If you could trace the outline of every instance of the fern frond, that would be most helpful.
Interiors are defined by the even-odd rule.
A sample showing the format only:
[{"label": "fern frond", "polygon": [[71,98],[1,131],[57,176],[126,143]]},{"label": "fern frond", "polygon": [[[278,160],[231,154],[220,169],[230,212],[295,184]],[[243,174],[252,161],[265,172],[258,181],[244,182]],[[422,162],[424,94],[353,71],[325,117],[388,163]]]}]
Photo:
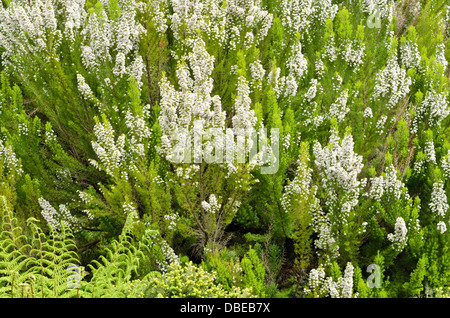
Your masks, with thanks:
[{"label": "fern frond", "polygon": [[5,197],[1,195],[0,200],[1,221],[0,246],[0,297],[14,297],[14,296],[18,290],[19,286],[23,286],[30,277],[31,273],[29,266],[31,260],[28,256],[28,252],[31,246],[27,243],[27,239],[12,212]]},{"label": "fern frond", "polygon": [[127,291],[131,282],[137,276],[140,264],[140,259],[145,258],[140,243],[134,242],[129,235],[132,231],[134,221],[138,216],[134,213],[130,213],[128,216],[121,234],[118,240],[113,241],[110,248],[105,248],[105,256],[100,256],[99,261],[94,260],[89,266],[93,274],[92,278],[87,287],[87,292],[93,297],[126,297]]},{"label": "fern frond", "polygon": [[98,261],[94,261],[89,265],[92,271],[93,275],[88,287],[92,297],[124,297],[127,285],[133,278],[137,274],[139,266],[139,259],[145,255],[139,249],[134,246],[129,238],[123,237],[120,241],[113,241],[111,247],[106,249],[106,257],[102,255]]},{"label": "fern frond", "polygon": [[[79,264],[78,256],[75,251],[76,247],[73,235],[67,225],[62,224],[59,232],[54,229],[47,236],[37,224],[38,220],[30,217],[27,221],[26,231],[19,225],[7,203],[6,198],[2,196],[0,200],[1,215],[0,252],[0,297],[75,297],[80,294],[78,289],[69,288],[68,283],[71,274],[68,270],[70,265]],[[24,235],[25,231],[28,236]]]},{"label": "fern frond", "polygon": [[63,223],[61,225],[61,231],[59,232],[52,228],[50,233],[47,237],[35,223],[34,220],[29,220],[29,224],[33,229],[32,233],[34,234],[32,239],[33,245],[31,252],[35,256],[33,270],[40,274],[40,285],[37,286],[40,292],[43,297],[71,297],[75,295],[77,291],[68,288],[67,283],[70,273],[67,269],[73,264],[79,264],[78,256],[75,251],[76,246],[74,242],[73,236],[68,226]]}]

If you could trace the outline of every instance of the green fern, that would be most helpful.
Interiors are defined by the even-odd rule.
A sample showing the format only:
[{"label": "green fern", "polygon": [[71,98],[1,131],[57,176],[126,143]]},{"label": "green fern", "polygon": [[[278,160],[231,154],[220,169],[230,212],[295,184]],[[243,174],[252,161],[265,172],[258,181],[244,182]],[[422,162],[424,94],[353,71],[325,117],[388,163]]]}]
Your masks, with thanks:
[{"label": "green fern", "polygon": [[13,297],[19,294],[19,286],[24,286],[31,276],[29,269],[30,260],[27,255],[27,251],[32,247],[27,242],[27,237],[22,233],[22,228],[18,226],[18,221],[14,216],[8,205],[5,196],[0,196],[1,220],[0,247],[0,297]]},{"label": "green fern", "polygon": [[139,266],[139,257],[143,254],[128,240],[124,240],[120,241],[112,241],[112,247],[107,249],[107,256],[101,256],[99,261],[94,260],[93,265],[89,265],[93,273],[93,277],[87,286],[86,291],[92,298],[105,297],[111,298],[125,297],[126,285],[131,281]]},{"label": "green fern", "polygon": [[144,255],[142,251],[143,244],[139,244],[137,248],[129,235],[132,231],[133,221],[137,215],[131,212],[128,216],[121,234],[118,240],[113,241],[110,248],[106,248],[106,256],[100,256],[100,261],[94,260],[89,266],[93,273],[92,278],[86,286],[86,295],[95,298],[101,297],[114,298],[125,297],[128,285],[136,275],[138,271],[140,260]]},{"label": "green fern", "polygon": [[68,227],[62,224],[60,233],[53,229],[47,237],[39,227],[35,224],[36,220],[31,218],[28,221],[29,227],[33,229],[31,241],[32,246],[30,253],[32,264],[31,270],[37,274],[36,287],[42,297],[50,297],[54,298],[65,297],[75,297],[77,294],[77,289],[69,288],[68,281],[70,274],[69,270],[71,265],[75,265],[79,263],[77,253],[74,251],[76,247],[72,233]]},{"label": "green fern", "polygon": [[1,195],[0,200],[2,216],[1,220],[0,267],[0,297],[75,297],[79,294],[77,289],[69,288],[68,281],[71,274],[68,270],[70,265],[79,263],[75,250],[76,246],[71,232],[66,225],[62,224],[60,233],[53,229],[48,235],[44,234],[37,224],[37,220],[33,218],[28,219],[25,231],[18,223],[7,203],[6,198]]}]

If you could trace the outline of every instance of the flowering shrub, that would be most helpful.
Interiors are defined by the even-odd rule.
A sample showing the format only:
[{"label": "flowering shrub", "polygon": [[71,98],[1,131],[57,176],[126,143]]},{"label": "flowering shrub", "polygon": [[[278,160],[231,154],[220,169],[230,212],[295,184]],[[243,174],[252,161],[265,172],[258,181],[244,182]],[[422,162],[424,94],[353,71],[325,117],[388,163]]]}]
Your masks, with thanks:
[{"label": "flowering shrub", "polygon": [[[92,270],[73,297],[160,297],[246,297],[412,297],[429,295],[428,290],[448,290],[450,280],[449,219],[450,142],[449,71],[450,6],[443,0],[372,0],[350,1],[324,0],[193,0],[3,0],[0,4],[0,188],[2,207],[0,235],[9,243],[0,243],[0,295],[20,296],[20,288],[14,281],[28,284],[21,294],[31,296],[33,266],[25,263],[23,251],[61,240],[68,243],[60,252]],[[24,250],[11,248],[31,238],[14,240],[14,232],[36,233]],[[59,279],[47,271],[40,279],[55,279],[59,295],[64,295]],[[40,264],[40,269],[59,270],[68,262],[53,266]],[[33,253],[29,262],[39,262]]]}]

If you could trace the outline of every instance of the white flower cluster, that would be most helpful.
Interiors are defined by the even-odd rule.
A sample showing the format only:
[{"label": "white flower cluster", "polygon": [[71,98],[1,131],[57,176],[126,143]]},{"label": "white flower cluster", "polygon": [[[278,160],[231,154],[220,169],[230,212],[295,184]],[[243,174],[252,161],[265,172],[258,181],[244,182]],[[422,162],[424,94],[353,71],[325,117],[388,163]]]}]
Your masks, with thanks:
[{"label": "white flower cluster", "polygon": [[[195,38],[198,30],[210,40],[217,42],[219,46],[226,47],[232,50],[235,50],[242,45],[245,47],[255,44],[257,45],[267,34],[272,24],[273,15],[267,11],[262,9],[261,0],[242,1],[240,0],[230,0],[225,2],[220,0],[200,0],[194,1],[174,0],[170,0],[173,9],[173,13],[170,17],[171,23],[170,27],[176,40],[188,45]],[[256,34],[253,32],[257,30]]]},{"label": "white flower cluster", "polygon": [[316,96],[317,92],[317,88],[318,80],[314,78],[313,78],[310,83],[310,87],[308,89],[307,93],[305,94],[305,98],[309,104]]},{"label": "white flower cluster", "polygon": [[381,115],[379,119],[377,120],[376,125],[376,133],[380,135],[384,134],[386,122],[387,122],[388,116],[384,115]]},{"label": "white flower cluster", "polygon": [[328,19],[334,20],[335,17],[339,9],[337,4],[333,4],[331,0],[316,0],[314,1],[313,2],[313,17],[323,25]]},{"label": "white flower cluster", "polygon": [[282,81],[283,79],[285,83],[284,92],[284,96],[286,96],[288,98],[293,97],[296,95],[298,88],[298,84],[295,78],[292,74],[290,74],[287,76],[282,78]]},{"label": "white flower cluster", "polygon": [[219,40],[219,45],[223,45],[226,35],[225,29],[226,23],[226,7],[224,7],[217,1],[197,1],[171,0],[170,3],[173,9],[173,14],[169,17],[171,21],[170,27],[173,32],[175,39],[182,42],[192,38],[196,35],[196,30],[201,30],[215,40]]},{"label": "white flower cluster", "polygon": [[300,160],[294,179],[285,187],[281,202],[283,209],[286,213],[290,212],[292,200],[308,200],[312,191],[313,202],[311,202],[311,210],[315,210],[319,207],[319,203],[317,198],[315,198],[316,188],[311,189],[312,175],[312,169],[308,168],[307,164],[304,160]]},{"label": "white flower cluster", "polygon": [[364,110],[364,115],[363,113],[364,118],[371,118],[373,117],[373,113],[372,108],[368,107],[367,106]]},{"label": "white flower cluster", "polygon": [[[79,197],[83,203],[87,205],[91,205],[93,202],[94,198],[89,194],[85,192],[81,191],[77,191],[79,196]],[[89,220],[93,220],[94,216],[92,214],[89,210],[85,210],[81,211],[84,212],[87,216]]]},{"label": "white flower cluster", "polygon": [[197,164],[191,164],[190,166],[184,167],[181,166],[177,167],[176,172],[177,177],[187,180],[190,179],[192,179],[194,174],[200,169],[200,166]]},{"label": "white flower cluster", "polygon": [[329,211],[325,216],[321,211],[315,218],[315,227],[319,234],[319,240],[316,240],[316,245],[320,244],[329,248],[333,251],[333,255],[337,255],[337,250],[335,244],[337,241],[337,233],[341,227],[347,224],[352,210],[358,203],[360,193],[365,185],[366,180],[358,181],[358,175],[363,167],[362,156],[355,154],[353,149],[354,145],[352,134],[346,134],[340,143],[337,131],[333,130],[329,142],[329,146],[323,147],[317,141],[313,146],[313,151],[315,158],[315,164],[319,169],[322,180],[322,184],[327,196],[326,205]]},{"label": "white flower cluster", "polygon": [[332,4],[332,0],[291,0],[289,1],[281,1],[280,5],[281,7],[281,17],[282,23],[288,33],[293,36],[297,33],[304,35],[308,35],[311,23],[315,20],[323,25],[328,18],[333,20],[337,13],[339,7],[335,4]]},{"label": "white flower cluster", "polygon": [[302,52],[302,46],[301,42],[297,41],[292,47],[291,54],[287,61],[286,65],[289,69],[289,73],[294,76],[296,80],[300,81],[307,72],[307,67],[308,67],[306,58],[305,57]]},{"label": "white flower cluster", "polygon": [[375,15],[379,14],[379,18],[384,18],[388,17],[391,13],[394,4],[392,0],[364,0],[363,3],[363,7],[364,11],[369,13],[371,15]]},{"label": "white flower cluster", "polygon": [[49,202],[42,198],[39,198],[38,201],[40,205],[43,210],[41,212],[42,215],[49,225],[51,225],[53,228],[58,229],[60,228],[60,221],[55,218],[60,214],[56,211],[56,210]]},{"label": "white flower cluster", "polygon": [[125,67],[126,61],[125,62],[126,58],[125,55],[123,52],[119,52],[116,56],[115,61],[115,65],[112,71],[115,76],[119,78],[126,74],[126,65]]},{"label": "white flower cluster", "polygon": [[59,211],[56,210],[48,201],[41,197],[37,199],[42,209],[41,213],[44,218],[49,225],[53,228],[57,230],[61,230],[61,223],[63,223],[71,228],[76,229],[79,225],[79,221],[75,218],[64,204],[59,205]]},{"label": "white flower cluster", "polygon": [[19,121],[18,126],[18,132],[19,136],[28,136],[29,131],[28,127],[26,123],[20,123]]},{"label": "white flower cluster", "polygon": [[90,211],[88,210],[82,210],[83,214],[84,212],[88,218],[88,219],[92,221],[94,218],[94,217]]},{"label": "white flower cluster", "polygon": [[421,171],[425,162],[425,160],[419,159],[415,161],[413,166],[413,170],[418,174],[420,174]]},{"label": "white flower cluster", "polygon": [[322,295],[326,295],[328,294],[328,290],[325,277],[326,277],[325,269],[321,266],[316,269],[312,269],[309,274],[309,279],[308,283],[309,287],[305,289],[305,293],[309,294],[313,292],[313,291],[316,292],[316,296],[318,297],[322,297]]},{"label": "white flower cluster", "polygon": [[145,117],[133,114],[132,112],[128,110],[125,116],[125,122],[128,129],[127,135],[130,139],[130,148],[132,153],[142,158],[145,154],[146,146],[151,137],[151,129],[147,125]]},{"label": "white flower cluster", "polygon": [[281,17],[283,25],[286,31],[292,36],[293,36],[297,33],[303,34],[308,32],[311,21],[311,16],[314,11],[313,4],[312,0],[303,1],[299,0],[294,0],[290,1],[281,1]]},{"label": "white flower cluster", "polygon": [[[141,58],[136,54],[139,47],[140,36],[145,32],[144,28],[137,22],[136,13],[137,4],[133,1],[127,0],[119,0],[120,13],[118,17],[112,17],[107,14],[108,3],[102,3],[101,12],[86,12],[85,0],[70,0],[64,1],[50,0],[46,1],[36,0],[31,5],[24,1],[14,1],[9,7],[0,9],[0,45],[6,49],[3,55],[4,63],[8,66],[12,66],[16,72],[22,72],[25,76],[30,75],[25,71],[33,68],[28,64],[23,66],[20,57],[31,54],[38,55],[46,61],[51,57],[59,60],[57,49],[64,40],[69,49],[77,50],[81,42],[81,58],[85,69],[96,77],[103,86],[105,72],[99,72],[113,63],[112,72],[119,78],[126,74],[135,77],[140,85],[144,66]],[[58,24],[59,20],[64,22]]]},{"label": "white flower cluster", "polygon": [[312,229],[318,234],[318,238],[314,242],[315,247],[318,249],[318,255],[323,256],[325,264],[331,264],[332,260],[337,258],[339,255],[339,247],[336,236],[333,231],[333,226],[328,216],[321,209],[317,209],[313,215],[313,224]]},{"label": "white flower cluster", "polygon": [[341,50],[341,54],[343,58],[347,63],[350,67],[354,68],[354,72],[357,72],[363,64],[364,63],[365,53],[365,46],[361,44],[356,41],[347,41],[343,46]]},{"label": "white flower cluster", "polygon": [[[414,17],[415,15],[415,17],[419,15],[422,9],[422,4],[420,0],[414,0],[416,1],[411,1],[413,2],[409,4],[410,8],[410,12],[411,12]],[[433,3],[431,6],[433,7]]]},{"label": "white flower cluster", "polygon": [[108,120],[104,123],[98,122],[94,127],[94,133],[97,140],[91,142],[93,148],[100,162],[92,159],[89,161],[94,167],[100,170],[104,170],[109,175],[115,177],[127,177],[124,166],[126,154],[125,145],[125,135],[123,134],[116,139],[115,136],[115,132]]},{"label": "white flower cluster", "polygon": [[3,168],[2,169],[4,173],[13,175],[11,174],[21,175],[23,172],[22,166],[19,160],[10,145],[5,145],[2,139],[0,139],[0,164],[1,164]]},{"label": "white flower cluster", "polygon": [[351,109],[347,106],[348,96],[348,89],[342,91],[338,98],[336,100],[330,107],[329,112],[329,116],[330,118],[334,118],[336,119],[338,123],[343,121],[345,117],[350,110]]},{"label": "white flower cluster", "polygon": [[[162,254],[162,259],[156,259],[157,264],[159,268],[163,275],[167,272],[168,267],[173,263],[179,264],[180,260],[174,251],[166,241],[160,236],[159,232],[154,230],[146,229],[145,231],[145,235],[150,242],[150,244],[155,245],[159,247]],[[152,246],[146,245],[152,250]]]},{"label": "white flower cluster", "polygon": [[438,126],[450,113],[450,108],[448,107],[447,96],[442,93],[440,94],[433,91],[428,91],[426,94],[424,99],[421,104],[416,107],[416,113],[413,119],[412,127],[411,132],[417,133],[420,124],[422,120],[428,116],[428,126],[433,127]]},{"label": "white flower cluster", "polygon": [[44,139],[46,144],[49,145],[53,144],[53,143],[57,142],[57,138],[55,133],[54,132],[52,128],[50,129],[46,129],[45,135],[45,139]]},{"label": "white flower cluster", "polygon": [[260,61],[257,60],[249,65],[252,79],[251,83],[253,88],[259,90],[263,89],[262,88],[262,84],[264,77],[266,71],[264,69]]},{"label": "white flower cluster", "polygon": [[404,195],[405,199],[409,199],[409,196],[406,190],[407,190],[403,182],[399,180],[397,175],[397,171],[393,164],[387,166],[385,175],[377,177],[371,178],[371,188],[369,193],[369,197],[375,200],[380,201],[385,194],[388,200],[392,199],[397,201],[401,199],[402,195]]},{"label": "white flower cluster", "polygon": [[346,134],[340,143],[336,130],[333,130],[327,147],[322,147],[317,141],[313,146],[313,151],[315,158],[315,165],[320,168],[325,188],[329,190],[329,200],[334,201],[337,199],[335,194],[333,194],[333,187],[336,186],[346,192],[349,199],[353,201],[359,196],[360,188],[362,184],[358,179],[358,175],[363,167],[362,156],[355,154],[353,150],[354,144],[352,134]]},{"label": "white flower cluster", "polygon": [[229,40],[227,44],[228,48],[232,51],[236,51],[238,47],[241,38],[240,35],[240,31],[238,27],[234,26],[230,27]]},{"label": "white flower cluster", "polygon": [[[24,71],[27,66],[15,58],[17,55],[22,56],[30,54],[38,54],[46,52],[48,48],[48,43],[52,42],[53,48],[57,48],[61,43],[61,31],[57,29],[57,20],[53,1],[47,1],[35,0],[31,6],[26,3],[12,2],[10,6],[6,7],[0,7],[0,45],[4,50],[2,54],[3,62],[7,69],[9,66],[16,67],[18,72]],[[42,54],[43,58],[46,58],[46,54]],[[18,65],[13,63],[19,63]]]},{"label": "white flower cluster", "polygon": [[427,162],[434,164],[436,164],[436,159],[434,143],[432,139],[426,141],[425,146],[424,153],[426,154],[427,158]]},{"label": "white flower cluster", "polygon": [[141,142],[145,140],[147,140],[151,138],[151,130],[147,125],[145,116],[141,116],[135,115],[129,110],[126,112],[125,119],[125,123],[128,129],[130,134],[139,141]]},{"label": "white flower cluster", "polygon": [[446,44],[442,43],[438,46],[436,54],[436,62],[442,65],[443,67],[444,73],[447,69],[448,65],[448,61],[446,60],[445,53],[445,45]]},{"label": "white flower cluster", "polygon": [[[184,60],[180,62],[176,72],[180,91],[177,91],[164,75],[160,82],[161,102],[160,100],[161,112],[159,118],[162,134],[162,138],[161,146],[158,150],[170,160],[175,153],[174,149],[182,133],[189,134],[192,128],[195,130],[195,134],[200,138],[204,135],[204,129],[212,128],[225,131],[225,113],[222,109],[220,97],[216,95],[212,97],[213,81],[211,75],[214,65],[214,57],[207,52],[203,40],[197,39],[193,44],[193,51],[184,58],[189,64],[189,68]],[[243,104],[239,111],[243,111],[248,103],[246,96],[242,95],[239,99]],[[238,115],[234,121],[245,120]],[[196,152],[202,151],[203,147],[197,147]],[[201,157],[201,153],[196,153],[195,157]],[[185,140],[182,142],[184,147],[187,141]]]},{"label": "white flower cluster", "polygon": [[[143,27],[136,21],[136,5],[134,1],[122,0],[118,2],[120,9],[120,15],[114,19],[108,16],[103,8],[100,16],[94,13],[90,13],[85,24],[85,28],[80,31],[80,35],[83,37],[82,56],[84,62],[84,66],[89,70],[94,72],[103,73],[98,71],[107,63],[114,62],[113,72],[115,76],[120,77],[131,71],[133,68],[136,73],[136,66],[127,69],[125,61],[126,56],[138,49],[140,37],[145,31]],[[139,58],[137,54],[130,64],[134,65]],[[141,80],[137,76],[136,80]]]},{"label": "white flower cluster", "polygon": [[164,34],[168,28],[168,20],[166,16],[166,13],[168,9],[168,4],[167,0],[149,0],[151,1],[147,1],[147,6],[143,11],[147,12],[148,16],[152,16],[155,23],[155,27],[156,31],[160,34]]},{"label": "white flower cluster", "polygon": [[66,18],[65,23],[65,31],[63,35],[68,37],[72,43],[75,41],[75,36],[83,26],[88,14],[84,9],[85,4],[85,0],[72,0],[70,1],[63,1],[65,8],[65,14]]},{"label": "white flower cluster", "polygon": [[88,100],[93,96],[93,93],[91,89],[87,83],[86,83],[85,79],[82,75],[78,73],[77,76],[77,78],[78,88],[83,97]]},{"label": "white flower cluster", "polygon": [[232,119],[233,124],[233,128],[246,130],[251,129],[255,126],[257,118],[256,118],[254,110],[251,109],[251,104],[252,102],[249,96],[250,92],[248,84],[246,79],[242,76],[238,77],[237,92],[237,96],[235,100],[235,115]]},{"label": "white flower cluster", "polygon": [[335,38],[335,34],[331,32],[330,36],[325,44],[325,47],[323,56],[330,62],[334,62],[338,57],[338,51],[336,45]]},{"label": "white flower cluster", "polygon": [[302,43],[298,41],[292,46],[291,50],[290,55],[287,60],[286,65],[288,70],[288,74],[284,76],[280,77],[281,71],[279,67],[272,69],[269,74],[269,85],[271,85],[276,93],[278,98],[283,96],[289,98],[294,96],[297,94],[298,88],[299,83],[302,79],[307,73],[307,61],[305,57],[302,52]]},{"label": "white flower cluster", "polygon": [[402,98],[406,97],[410,90],[410,86],[412,83],[412,79],[406,74],[406,70],[400,67],[397,61],[396,55],[392,55],[388,60],[385,68],[377,74],[376,80],[376,84],[374,88],[374,92],[373,99],[378,100],[381,98],[388,98],[387,103],[387,107],[389,111],[396,105],[397,105]]},{"label": "white flower cluster", "polygon": [[331,298],[357,298],[358,293],[353,294],[353,274],[354,268],[352,264],[348,261],[343,277],[338,278],[337,282],[333,282],[329,280],[329,286],[330,294]]},{"label": "white flower cluster", "polygon": [[441,221],[439,221],[437,225],[437,228],[441,234],[445,233],[447,229],[445,222]]},{"label": "white flower cluster", "polygon": [[105,109],[103,105],[95,96],[89,85],[86,82],[85,78],[81,74],[77,73],[77,79],[78,89],[84,99],[93,103],[97,107],[100,112],[103,112]]},{"label": "white flower cluster", "polygon": [[291,144],[291,136],[289,133],[287,134],[283,137],[283,142],[282,147],[283,145],[283,150],[287,151],[289,148]]},{"label": "white flower cluster", "polygon": [[[180,60],[176,73],[177,74],[179,90],[174,87],[163,74],[160,84],[161,98],[160,102],[161,110],[159,121],[162,133],[161,146],[157,150],[171,162],[191,162],[191,145],[194,144],[193,154],[194,162],[199,163],[204,159],[208,162],[226,163],[229,174],[236,170],[235,161],[237,153],[239,163],[245,163],[239,156],[243,156],[251,150],[254,142],[250,137],[257,120],[255,113],[251,108],[250,88],[245,76],[239,76],[238,78],[234,103],[234,115],[231,119],[233,128],[227,128],[225,122],[226,112],[222,110],[220,96],[211,96],[213,88],[213,80],[211,76],[214,65],[214,58],[206,50],[204,41],[198,37],[192,43],[192,51]],[[253,169],[260,165],[260,153],[251,163]],[[227,154],[224,159],[221,155],[226,147]],[[211,158],[213,150],[215,150],[215,158]],[[184,157],[179,160],[182,152]]]},{"label": "white flower cluster", "polygon": [[448,179],[450,178],[450,149],[447,154],[448,155],[443,156],[441,164],[441,167],[443,171],[444,176]]},{"label": "white flower cluster", "polygon": [[387,236],[388,240],[392,242],[392,246],[395,251],[400,252],[403,250],[407,243],[407,232],[408,232],[404,219],[401,217],[397,217],[394,229],[394,233],[389,233]]},{"label": "white flower cluster", "polygon": [[[179,64],[176,73],[181,91],[176,91],[163,75],[160,85],[161,93],[161,110],[160,123],[163,133],[166,134],[173,132],[177,127],[187,129],[192,124],[192,120],[196,118],[204,120],[206,127],[215,123],[215,127],[223,127],[224,113],[220,111],[216,114],[210,110],[213,101],[220,109],[220,99],[212,99],[211,94],[213,87],[213,82],[210,76],[212,72],[214,64],[214,57],[207,52],[203,40],[197,39],[193,44],[193,51],[184,58],[189,62],[189,67],[183,60]],[[222,115],[220,122],[213,122],[213,118],[217,118]],[[176,113],[179,108],[179,115]]]},{"label": "white flower cluster", "polygon": [[326,114],[322,114],[318,113],[318,104],[315,100],[313,102],[309,104],[309,109],[305,108],[303,116],[305,116],[305,121],[302,123],[306,126],[307,126],[311,124],[316,127],[319,127],[327,118]]},{"label": "white flower cluster", "polygon": [[[64,55],[68,50],[79,53],[84,70],[79,70],[79,72],[100,84],[99,90],[103,93],[105,89],[111,89],[121,78],[131,76],[135,77],[139,87],[141,87],[144,68],[142,57],[138,54],[140,39],[146,30],[137,21],[137,2],[130,0],[117,0],[119,15],[110,12],[108,2],[99,2],[95,10],[88,11],[85,0],[72,0],[68,1],[56,0],[38,0],[34,1],[12,1],[10,6],[0,8],[0,45],[2,49],[2,62],[8,72],[17,72],[26,79],[37,83],[44,93],[48,94],[47,70],[40,66],[41,61],[47,62],[64,60]],[[78,87],[83,97],[101,109],[99,102],[95,97],[83,77],[77,75]],[[64,44],[64,50],[59,49]]]},{"label": "white flower cluster", "polygon": [[138,215],[136,207],[134,206],[132,202],[124,202],[122,206],[123,212],[126,216],[133,215],[137,216]]},{"label": "white flower cluster", "polygon": [[421,57],[417,43],[411,40],[406,40],[405,43],[400,44],[400,55],[402,64],[407,68],[405,69],[414,68],[419,71],[422,69],[420,67]]},{"label": "white flower cluster", "polygon": [[348,262],[345,269],[343,277],[339,277],[336,282],[330,277],[326,277],[325,269],[321,266],[319,268],[311,270],[309,276],[309,288],[305,288],[305,293],[310,294],[315,294],[314,297],[326,297],[328,296],[332,298],[358,298],[358,293],[353,293],[353,282],[354,268],[352,264]]},{"label": "white flower cluster", "polygon": [[321,79],[323,76],[325,72],[325,68],[322,59],[317,59],[315,65],[315,74],[317,75],[318,79]]},{"label": "white flower cluster", "polygon": [[209,198],[209,203],[205,201],[201,202],[202,208],[209,214],[215,214],[220,211],[221,206],[222,205],[218,203],[217,199],[214,194],[211,194]]},{"label": "white flower cluster", "polygon": [[441,220],[447,218],[447,213],[449,208],[449,204],[447,202],[447,198],[446,193],[444,189],[444,184],[441,180],[437,182],[433,183],[433,187],[432,191],[429,205],[431,210],[433,214],[437,216],[439,220],[438,227],[442,235],[446,230],[446,224]]},{"label": "white flower cluster", "polygon": [[169,222],[168,228],[169,230],[173,230],[175,229],[177,224],[177,220],[179,219],[179,215],[177,213],[174,213],[170,214],[164,215],[164,219],[168,222]]}]

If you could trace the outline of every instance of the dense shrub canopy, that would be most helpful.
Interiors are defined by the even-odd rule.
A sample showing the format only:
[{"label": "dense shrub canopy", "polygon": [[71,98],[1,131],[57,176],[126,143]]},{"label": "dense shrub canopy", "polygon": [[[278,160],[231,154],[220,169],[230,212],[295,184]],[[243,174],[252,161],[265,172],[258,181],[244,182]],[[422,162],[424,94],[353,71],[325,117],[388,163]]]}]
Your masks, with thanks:
[{"label": "dense shrub canopy", "polygon": [[450,7],[445,0],[4,0],[0,1],[0,297],[442,297],[450,292],[450,200],[450,109],[449,105]]}]

